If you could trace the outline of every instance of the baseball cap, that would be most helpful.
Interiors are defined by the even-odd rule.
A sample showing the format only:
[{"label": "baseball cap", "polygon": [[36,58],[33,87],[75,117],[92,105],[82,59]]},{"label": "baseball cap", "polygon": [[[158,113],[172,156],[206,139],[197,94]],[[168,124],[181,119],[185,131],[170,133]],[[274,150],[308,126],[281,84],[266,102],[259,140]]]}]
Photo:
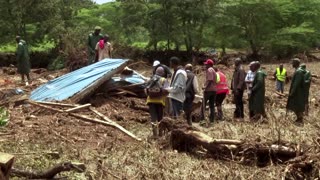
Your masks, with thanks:
[{"label": "baseball cap", "polygon": [[205,65],[209,65],[213,66],[214,64],[213,60],[209,59],[207,59],[204,63]]},{"label": "baseball cap", "polygon": [[99,26],[97,26],[93,29],[97,30],[101,30],[101,27]]},{"label": "baseball cap", "polygon": [[153,67],[154,67],[160,64],[161,63],[157,60],[156,59],[153,63]]}]

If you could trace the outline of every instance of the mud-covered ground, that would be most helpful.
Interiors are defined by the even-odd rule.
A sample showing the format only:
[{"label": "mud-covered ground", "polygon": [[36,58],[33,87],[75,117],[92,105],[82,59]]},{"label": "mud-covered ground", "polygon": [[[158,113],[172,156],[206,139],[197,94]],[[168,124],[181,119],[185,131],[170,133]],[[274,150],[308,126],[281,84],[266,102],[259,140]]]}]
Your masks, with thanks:
[{"label": "mud-covered ground", "polygon": [[[131,108],[132,102],[141,107],[145,107],[145,100],[133,97],[119,96],[108,97],[104,95],[98,94],[91,98],[90,102],[98,110],[130,131],[137,136],[143,139],[142,142],[137,142],[113,128],[87,122],[59,113],[52,112],[29,104],[17,103],[8,103],[4,106],[10,111],[10,120],[8,125],[0,128],[0,151],[15,155],[14,167],[21,169],[34,170],[42,170],[61,162],[71,161],[84,163],[87,168],[86,173],[78,173],[72,172],[62,173],[61,176],[70,179],[208,179],[280,179],[283,175],[286,164],[278,165],[271,162],[269,166],[262,167],[243,165],[237,162],[212,159],[177,152],[164,145],[162,140],[155,141],[150,139],[151,131],[151,126],[149,122],[149,114],[142,110],[135,110]],[[282,140],[302,145],[306,151],[318,164],[320,145],[316,143],[319,136],[320,124],[319,120],[320,113],[319,106],[320,94],[319,87],[320,79],[314,78],[311,89],[310,100],[310,113],[303,126],[297,126],[293,123],[294,117],[292,113],[286,114],[285,106],[286,98],[275,94],[275,83],[271,77],[277,65],[263,65],[264,69],[268,74],[267,81],[266,106],[268,118],[267,123],[250,123],[247,115],[244,122],[233,121],[232,117],[234,106],[228,98],[224,105],[225,121],[216,123],[210,128],[200,127],[198,123],[193,124],[204,132],[215,138],[234,139],[253,141],[258,139],[262,142]],[[18,75],[9,75],[3,72],[3,67],[0,71],[0,90],[3,94],[9,89],[21,88],[27,96],[33,89],[51,79],[66,73],[66,71],[51,72],[37,70],[31,74],[34,80],[33,85],[27,87],[20,84]],[[319,75],[320,63],[307,63],[307,67],[315,74]],[[136,70],[148,75],[150,70],[148,66],[139,66]],[[232,74],[232,68],[221,67],[222,71],[230,78]],[[290,77],[293,71],[289,64],[285,64]],[[1,101],[8,100],[16,96],[8,97],[3,96]],[[198,75],[201,83],[203,80],[203,73]],[[86,109],[79,114],[91,114]],[[288,83],[285,88],[287,94],[289,87]]]}]

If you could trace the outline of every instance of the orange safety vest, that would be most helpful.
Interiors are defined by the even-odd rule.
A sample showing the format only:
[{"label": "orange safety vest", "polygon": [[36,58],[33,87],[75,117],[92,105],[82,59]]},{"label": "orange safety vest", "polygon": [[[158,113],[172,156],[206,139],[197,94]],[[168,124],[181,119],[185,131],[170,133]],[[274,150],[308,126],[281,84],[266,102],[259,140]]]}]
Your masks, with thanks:
[{"label": "orange safety vest", "polygon": [[217,94],[221,94],[224,93],[229,94],[229,90],[226,76],[220,71],[219,71],[215,73],[219,74],[220,78],[220,82],[218,84],[217,82],[216,88],[216,92]]}]

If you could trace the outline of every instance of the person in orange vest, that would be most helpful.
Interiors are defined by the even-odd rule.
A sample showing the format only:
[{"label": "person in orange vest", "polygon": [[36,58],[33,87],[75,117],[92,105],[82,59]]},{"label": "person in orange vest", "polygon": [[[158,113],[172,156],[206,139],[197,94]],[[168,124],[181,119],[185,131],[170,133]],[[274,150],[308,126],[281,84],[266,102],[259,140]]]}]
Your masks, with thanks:
[{"label": "person in orange vest", "polygon": [[280,64],[280,65],[276,70],[274,74],[274,79],[276,79],[276,91],[281,92],[283,95],[284,91],[284,86],[287,79],[287,74],[286,70],[283,66],[283,64]]},{"label": "person in orange vest", "polygon": [[227,79],[224,73],[220,71],[217,67],[214,67],[214,69],[216,72],[217,77],[216,94],[216,99],[215,101],[217,109],[217,120],[223,120],[223,117],[222,104],[224,100],[229,93],[228,82],[227,84]]}]

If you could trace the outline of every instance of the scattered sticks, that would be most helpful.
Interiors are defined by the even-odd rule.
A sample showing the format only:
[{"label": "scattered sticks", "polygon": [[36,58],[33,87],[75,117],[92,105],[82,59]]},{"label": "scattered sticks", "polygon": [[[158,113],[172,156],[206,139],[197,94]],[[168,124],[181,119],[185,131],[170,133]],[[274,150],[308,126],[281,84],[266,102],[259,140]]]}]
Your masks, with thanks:
[{"label": "scattered sticks", "polygon": [[[136,136],[132,133],[121,126],[93,108],[90,108],[91,104],[79,105],[64,104],[58,103],[47,103],[31,101],[29,99],[28,103],[32,105],[47,109],[55,112],[62,113],[66,113],[71,116],[75,117],[84,121],[94,123],[100,124],[118,129],[119,130],[123,133],[134,139],[138,141],[142,140]],[[74,111],[82,109],[86,109],[84,108],[88,108],[93,112],[102,118],[104,120],[96,119],[98,118],[93,118],[83,115],[81,115],[77,113],[73,113]],[[60,109],[51,107],[47,105],[50,105],[64,107],[72,107],[72,108],[65,110]]]}]

